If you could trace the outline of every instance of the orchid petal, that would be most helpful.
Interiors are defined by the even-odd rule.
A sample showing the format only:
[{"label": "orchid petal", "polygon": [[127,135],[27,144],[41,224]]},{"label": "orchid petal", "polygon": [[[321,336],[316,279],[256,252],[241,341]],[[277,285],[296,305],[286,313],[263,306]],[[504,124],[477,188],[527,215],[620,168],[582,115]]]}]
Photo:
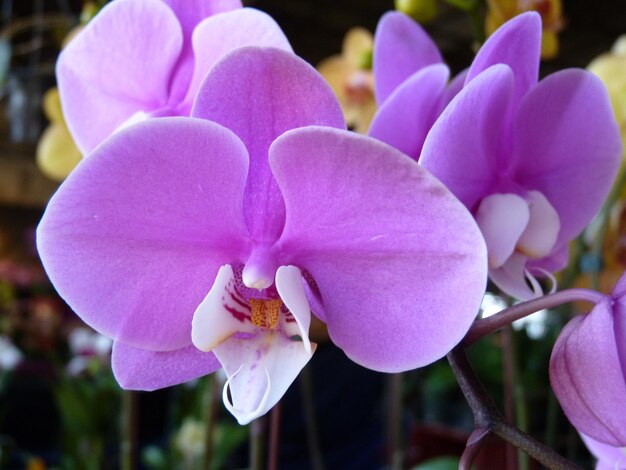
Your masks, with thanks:
[{"label": "orchid petal", "polygon": [[492,193],[501,172],[506,172],[506,163],[497,161],[501,146],[502,126],[508,111],[513,85],[513,74],[507,66],[497,65],[486,71],[470,83],[453,99],[433,126],[426,139],[419,163],[442,181],[469,209],[473,210],[482,198]]},{"label": "orchid petal", "polygon": [[524,199],[514,194],[492,194],[482,200],[475,216],[478,225],[485,239],[488,251],[489,267],[493,269],[501,267],[513,253],[520,237],[527,227],[530,216],[528,205]]},{"label": "orchid petal", "polygon": [[514,110],[528,91],[538,82],[541,47],[542,28],[540,15],[535,12],[528,12],[517,16],[503,25],[486,41],[477,54],[470,68],[465,81],[466,85],[484,71],[495,64],[505,64],[512,69],[515,82],[512,101]]},{"label": "orchid petal", "polygon": [[464,335],[478,312],[486,281],[486,252],[483,239],[472,217],[442,184],[400,152],[368,137],[322,127],[308,127],[287,132],[276,140],[270,150],[270,163],[286,203],[287,213],[285,229],[277,246],[285,261],[309,272],[319,289],[331,338],[354,361],[369,368],[382,371],[402,371],[425,365],[445,355]]},{"label": "orchid petal", "polygon": [[619,447],[608,445],[593,439],[580,432],[581,438],[591,453],[598,459],[598,463],[594,470],[626,470],[626,449],[623,447]]},{"label": "orchid petal", "polygon": [[[235,417],[239,423],[243,425],[264,414],[277,403],[302,369],[309,361],[315,348],[314,343],[311,352],[307,352],[302,341],[293,341],[279,332],[273,331],[260,333],[252,338],[242,339],[232,338],[216,347],[214,352],[226,372],[228,378],[223,394],[225,406]],[[227,399],[230,391],[231,400]]]},{"label": "orchid petal", "polygon": [[242,214],[242,199],[247,171],[247,153],[240,140],[230,131],[214,123],[190,118],[163,118],[144,122],[115,134],[78,166],[51,200],[38,228],[37,239],[39,253],[48,274],[60,294],[84,321],[103,334],[134,347],[155,350],[179,349],[189,344],[193,314],[212,284],[220,266],[235,260],[244,261],[249,251],[246,231]]},{"label": "orchid petal", "polygon": [[549,256],[539,259],[528,259],[526,265],[527,269],[532,272],[538,269],[553,273],[558,271],[566,267],[569,259],[569,242],[553,247],[552,252]]},{"label": "orchid petal", "polygon": [[282,266],[277,270],[276,277],[276,288],[282,301],[289,310],[295,320],[297,330],[290,328],[288,319],[286,322],[286,328],[290,337],[294,332],[300,336],[304,344],[304,348],[307,353],[312,354],[312,349],[309,337],[309,329],[311,321],[311,313],[304,287],[301,272],[296,266]]},{"label": "orchid petal", "polygon": [[606,197],[619,167],[621,152],[621,144],[619,130],[615,121],[607,93],[601,81],[591,73],[580,70],[567,70],[553,74],[540,82],[523,101],[517,114],[512,173],[518,182],[528,189],[533,189],[542,193],[559,215],[561,226],[556,245],[566,243],[581,232],[598,210]]},{"label": "orchid petal", "polygon": [[517,247],[519,251],[529,257],[536,258],[541,258],[549,255],[555,245],[560,228],[560,223],[558,214],[545,197],[539,191],[530,191],[527,196],[530,218],[526,227],[519,239]]},{"label": "orchid petal", "polygon": [[368,134],[373,137],[394,147],[416,160],[418,159],[425,139],[428,132],[441,112],[443,104],[443,97],[449,74],[447,67],[443,65],[432,65],[424,68],[402,83],[384,102],[375,115]]},{"label": "orchid petal", "polygon": [[626,403],[626,383],[624,379],[623,365],[620,360],[614,323],[614,317],[625,314],[622,308],[618,313],[613,310],[613,300],[608,297],[598,303],[589,314],[573,318],[562,331],[554,347],[550,362],[550,376],[552,387],[565,413],[574,426],[581,432],[597,440],[610,445],[621,447],[626,445],[626,430],[624,426],[626,419],[626,408],[615,405]]},{"label": "orchid petal", "polygon": [[465,82],[469,69],[465,69],[457,74],[450,82],[447,88],[444,100],[444,102],[446,105],[463,89]]},{"label": "orchid petal", "polygon": [[245,332],[252,333],[255,329],[250,320],[250,307],[236,290],[234,273],[231,265],[225,265],[220,268],[210,291],[202,302],[197,308],[193,316],[191,338],[195,347],[204,352],[210,351],[233,335],[238,332]]},{"label": "orchid petal", "polygon": [[141,390],[150,391],[182,383],[211,373],[220,368],[220,364],[214,354],[202,352],[191,345],[172,351],[150,351],[134,348],[115,341],[113,346],[112,359],[112,366],[115,377],[122,388],[129,390]]},{"label": "orchid petal", "polygon": [[376,29],[373,53],[373,66],[376,102],[380,105],[386,100],[397,87],[416,72],[429,65],[444,63],[441,55],[436,45],[424,30],[414,21],[404,14],[397,12],[390,12],[383,15]]},{"label": "orchid petal", "polygon": [[185,115],[190,113],[192,103],[196,96],[199,88],[207,73],[216,62],[227,53],[239,47],[252,45],[279,48],[288,51],[292,51],[290,44],[277,23],[269,15],[254,9],[246,8],[206,18],[198,25],[193,34],[193,45],[195,66],[192,79],[183,104],[186,110]]},{"label": "orchid petal", "polygon": [[[181,52],[183,40],[179,23],[176,17],[167,5],[158,0],[118,0],[107,5],[62,52],[57,63],[57,77],[65,116],[70,130],[81,152],[87,154],[112,133],[126,120],[139,111],[152,111],[167,104],[170,76]],[[97,125],[93,124],[97,116]]]},{"label": "orchid petal", "polygon": [[543,295],[541,287],[537,280],[526,267],[527,257],[520,253],[513,253],[503,265],[495,269],[489,269],[489,277],[494,284],[500,288],[503,292],[520,300],[529,300]]},{"label": "orchid petal", "polygon": [[282,231],[285,214],[284,203],[271,173],[267,159],[269,145],[286,130],[308,125],[326,125],[345,129],[342,112],[330,88],[313,68],[301,59],[283,50],[268,48],[244,47],[232,52],[215,65],[201,86],[191,115],[220,123],[235,132],[244,142],[250,155],[250,167],[244,201],[244,208],[246,223],[253,239],[258,242],[274,242]]}]

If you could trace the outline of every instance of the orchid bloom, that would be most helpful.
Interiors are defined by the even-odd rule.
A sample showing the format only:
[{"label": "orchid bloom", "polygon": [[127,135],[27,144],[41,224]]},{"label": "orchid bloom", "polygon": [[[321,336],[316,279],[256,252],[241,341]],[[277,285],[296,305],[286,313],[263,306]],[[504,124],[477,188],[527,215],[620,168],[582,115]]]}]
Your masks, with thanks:
[{"label": "orchid bloom", "polygon": [[230,53],[212,68],[201,87],[190,118],[166,118],[143,121],[116,133],[78,166],[53,197],[38,228],[38,248],[45,267],[60,294],[89,325],[115,340],[112,363],[117,380],[126,388],[150,390],[186,381],[223,367],[228,378],[223,390],[225,405],[242,424],[266,413],[280,398],[316,349],[307,336],[312,313],[326,322],[331,339],[355,362],[377,371],[398,372],[425,365],[445,355],[464,335],[478,312],[486,281],[486,247],[472,216],[442,184],[397,150],[370,138],[346,131],[341,110],[329,87],[312,67],[292,54],[277,49],[248,47]]},{"label": "orchid bloom", "polygon": [[86,156],[101,142],[119,128],[150,117],[175,116],[188,116],[197,91],[207,72],[222,55],[238,47],[246,45],[270,46],[291,50],[289,43],[276,23],[267,15],[254,9],[242,8],[240,0],[117,0],[107,5],[68,45],[61,53],[57,65],[57,77],[64,113],[70,130],[81,152]]},{"label": "orchid bloom", "polygon": [[486,41],[477,55],[470,69],[460,73],[448,84],[449,72],[437,47],[420,25],[401,13],[391,12],[384,15],[376,28],[373,64],[376,97],[379,107],[369,131],[369,135],[397,148],[418,161],[427,134],[446,106],[466,84],[489,66],[500,63],[510,66],[521,81],[520,86],[524,88],[537,80],[539,61],[538,52],[541,30],[540,16],[535,13],[524,14],[508,22]]},{"label": "orchid bloom", "polygon": [[595,440],[583,434],[580,434],[583,441],[589,450],[598,460],[595,470],[626,470],[626,447],[621,446],[619,447],[612,446]]},{"label": "orchid bloom", "polygon": [[[482,47],[468,72],[465,86],[451,102],[433,126],[424,143],[420,163],[442,181],[473,213],[486,240],[489,254],[489,272],[491,280],[506,293],[520,299],[526,299],[543,294],[534,274],[547,275],[567,265],[568,242],[580,233],[596,213],[607,195],[619,167],[621,148],[620,136],[605,88],[597,77],[583,70],[566,70],[556,73],[537,83],[541,30],[537,15],[528,12],[519,21],[525,22],[525,28],[503,30],[511,44],[511,50]],[[506,65],[493,65],[503,54],[507,55]]]},{"label": "orchid bloom", "polygon": [[550,362],[550,377],[552,388],[570,422],[582,433],[596,441],[616,447],[626,447],[626,363],[626,344],[623,335],[626,330],[626,276],[622,276],[614,288],[611,296],[607,296],[595,305],[589,314],[574,317],[564,328],[555,343]]}]

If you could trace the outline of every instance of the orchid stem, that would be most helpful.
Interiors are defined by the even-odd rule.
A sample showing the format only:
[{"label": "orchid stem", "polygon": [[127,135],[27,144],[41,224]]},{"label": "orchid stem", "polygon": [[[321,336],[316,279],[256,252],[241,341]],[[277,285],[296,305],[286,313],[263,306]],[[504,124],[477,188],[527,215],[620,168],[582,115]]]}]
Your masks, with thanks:
[{"label": "orchid stem", "polygon": [[306,367],[301,371],[299,379],[305,417],[307,442],[309,454],[313,470],[324,470],[325,466],[318,436],[319,436],[313,396],[313,385],[310,368]]},{"label": "orchid stem", "polygon": [[216,379],[216,374],[211,374],[207,380],[207,385],[205,393],[205,417],[206,429],[204,446],[203,467],[206,470],[210,470],[213,457],[213,443],[218,413],[219,412],[220,392],[217,380]]},{"label": "orchid stem", "polygon": [[[551,449],[527,434],[514,427],[505,420],[473,370],[470,363],[463,345],[460,345],[449,353],[447,357],[456,377],[460,387],[474,415],[475,429],[489,432],[512,444],[525,452],[547,468],[554,470],[580,470],[580,468]],[[469,447],[473,444],[470,436]]]},{"label": "orchid stem", "polygon": [[389,404],[388,438],[389,454],[389,468],[392,470],[398,470],[402,469],[403,457],[400,439],[401,431],[402,409],[402,374],[398,373],[389,376],[388,382]]},{"label": "orchid stem", "polygon": [[[511,325],[507,325],[501,332],[502,345],[503,365],[504,395],[504,407],[505,417],[509,422],[516,423],[515,396],[515,392],[514,388],[516,379],[515,374],[515,358],[513,342],[513,334]],[[517,449],[508,442],[506,445],[506,454],[507,468],[513,470],[518,470]]]},{"label": "orchid stem", "polygon": [[477,428],[472,433],[468,439],[466,447],[461,457],[458,469],[461,470],[470,470],[473,462],[486,442],[491,436],[489,430],[481,428]]},{"label": "orchid stem", "polygon": [[131,470],[135,468],[135,462],[137,446],[136,447],[137,435],[137,396],[136,392],[125,390],[122,394],[121,438],[120,449],[120,458],[121,456],[120,466],[122,470]]},{"label": "orchid stem", "polygon": [[265,419],[262,417],[253,420],[249,427],[250,431],[250,470],[263,470],[264,439],[265,437],[264,429],[265,425]]},{"label": "orchid stem", "polygon": [[279,453],[280,447],[280,435],[281,413],[281,405],[279,401],[272,410],[270,421],[270,439],[268,460],[267,469],[270,470],[277,470],[278,468]]},{"label": "orchid stem", "polygon": [[605,297],[603,294],[589,289],[577,288],[563,290],[556,293],[547,295],[511,306],[492,316],[475,321],[463,341],[464,346],[468,346],[482,338],[518,320],[538,311],[556,307],[565,303],[577,301],[585,301],[595,304]]}]

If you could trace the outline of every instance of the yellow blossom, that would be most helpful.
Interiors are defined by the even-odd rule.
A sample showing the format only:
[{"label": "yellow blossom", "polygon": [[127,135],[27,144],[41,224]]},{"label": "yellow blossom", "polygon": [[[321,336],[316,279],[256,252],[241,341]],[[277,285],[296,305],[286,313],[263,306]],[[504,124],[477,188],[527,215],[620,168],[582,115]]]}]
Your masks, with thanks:
[{"label": "yellow blossom", "polygon": [[489,36],[505,22],[519,14],[528,11],[537,11],[542,17],[543,30],[541,55],[543,59],[549,60],[557,56],[559,49],[558,33],[563,27],[562,7],[561,0],[487,0],[487,5],[488,9],[485,24],[485,32]]},{"label": "yellow blossom", "polygon": [[337,96],[349,128],[359,133],[366,133],[376,110],[376,105],[374,97],[373,77],[371,69],[371,57],[373,45],[373,37],[370,32],[362,28],[352,28],[345,36],[341,54],[327,58],[318,65],[318,70],[328,82]]}]

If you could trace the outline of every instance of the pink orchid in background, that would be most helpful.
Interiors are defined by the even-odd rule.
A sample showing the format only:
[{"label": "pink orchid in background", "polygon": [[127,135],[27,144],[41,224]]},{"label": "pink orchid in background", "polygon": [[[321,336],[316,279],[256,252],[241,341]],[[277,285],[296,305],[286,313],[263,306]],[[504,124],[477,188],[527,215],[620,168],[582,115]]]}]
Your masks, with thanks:
[{"label": "pink orchid in background", "polygon": [[[442,181],[473,213],[486,240],[489,254],[489,272],[491,280],[506,293],[520,299],[527,299],[543,294],[535,275],[547,275],[566,266],[568,255],[568,243],[581,232],[600,208],[618,171],[621,152],[620,134],[612,112],[606,89],[598,78],[583,70],[563,70],[537,82],[537,74],[540,50],[541,29],[537,14],[527,13],[516,20],[525,23],[526,27],[508,31],[508,43],[512,44],[511,51],[483,47],[469,70],[464,87],[450,103],[428,133],[419,162]],[[504,53],[508,54],[506,65],[493,65]]]},{"label": "pink orchid in background", "polygon": [[292,50],[278,25],[266,14],[253,9],[241,8],[241,0],[117,0],[107,5],[62,52],[57,63],[57,77],[64,114],[69,128],[81,152],[85,155],[92,151],[101,141],[123,126],[151,117],[174,116],[188,116],[198,89],[206,74],[215,62],[227,52],[244,45],[269,46]]},{"label": "pink orchid in background", "polygon": [[468,211],[442,184],[400,152],[371,138],[346,131],[340,108],[327,84],[314,69],[294,55],[277,49],[248,47],[230,53],[212,68],[199,92],[190,118],[163,118],[138,123],[114,134],[77,168],[52,199],[38,229],[38,247],[44,265],[60,294],[89,325],[115,340],[112,365],[119,383],[129,389],[152,389],[173,385],[224,368],[228,379],[224,389],[224,403],[242,424],[265,413],[277,402],[316,349],[307,336],[312,314],[326,322],[331,339],[355,362],[378,371],[399,372],[428,364],[446,354],[464,335],[477,314],[486,283],[486,248],[477,226]]},{"label": "pink orchid in background", "polygon": [[626,470],[626,446],[617,447],[599,442],[581,433],[581,438],[591,453],[595,456],[598,461],[595,470]]},{"label": "pink orchid in background", "polygon": [[614,447],[626,447],[626,351],[626,276],[623,275],[614,288],[611,296],[607,296],[595,305],[589,314],[574,317],[564,328],[555,343],[550,362],[550,378],[552,387],[566,415],[578,431],[595,440]]},{"label": "pink orchid in background", "polygon": [[466,84],[491,65],[502,63],[511,67],[515,74],[518,90],[524,90],[537,80],[539,65],[539,52],[541,37],[541,17],[535,13],[526,13],[507,22],[482,45],[470,68],[460,73],[448,84],[449,72],[436,45],[420,25],[402,13],[390,12],[383,16],[376,29],[373,65],[377,100],[379,107],[369,131],[369,135],[395,147],[418,161],[425,139],[431,127],[447,105]]}]

